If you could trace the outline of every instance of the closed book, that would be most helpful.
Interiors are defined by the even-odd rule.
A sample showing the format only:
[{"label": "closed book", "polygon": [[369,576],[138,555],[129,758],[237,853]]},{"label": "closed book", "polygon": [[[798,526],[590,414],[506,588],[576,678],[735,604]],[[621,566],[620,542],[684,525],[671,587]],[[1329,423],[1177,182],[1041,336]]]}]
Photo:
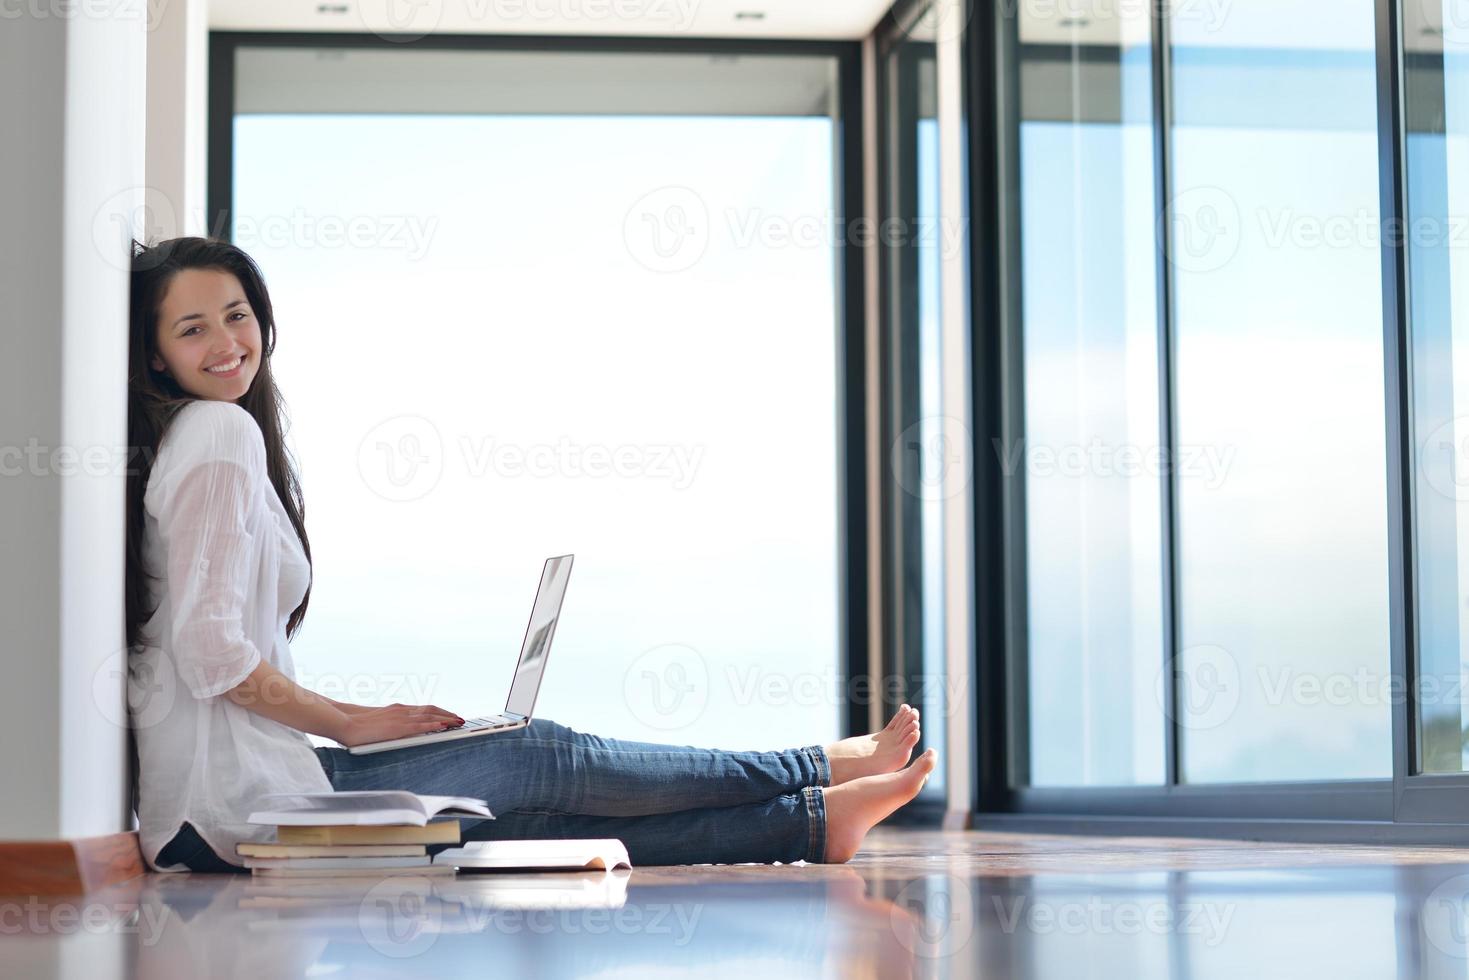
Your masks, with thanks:
[{"label": "closed book", "polygon": [[247,857],[378,857],[426,855],[426,847],[422,844],[333,845],[309,845],[262,842],[240,842],[236,846],[237,855]]},{"label": "closed book", "polygon": [[346,868],[375,868],[420,867],[430,865],[430,858],[425,854],[414,856],[357,857],[245,857],[242,864],[249,868],[291,868],[296,867],[323,870]]},{"label": "closed book", "polygon": [[252,875],[262,878],[315,878],[379,876],[418,876],[435,877],[446,874],[451,876],[456,873],[453,867],[428,865],[428,866],[404,868],[353,868],[331,869],[293,868],[251,868]]},{"label": "closed book", "polygon": [[423,826],[277,826],[277,842],[283,844],[348,845],[416,843],[421,844],[460,843],[460,827],[457,820],[435,821]]}]

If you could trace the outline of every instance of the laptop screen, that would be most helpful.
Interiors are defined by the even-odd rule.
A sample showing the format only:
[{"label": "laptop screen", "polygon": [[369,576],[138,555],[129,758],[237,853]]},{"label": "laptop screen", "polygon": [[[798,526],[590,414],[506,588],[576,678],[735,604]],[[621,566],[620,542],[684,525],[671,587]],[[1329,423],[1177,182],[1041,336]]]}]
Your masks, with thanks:
[{"label": "laptop screen", "polygon": [[516,671],[507,701],[506,712],[530,717],[535,703],[572,565],[572,555],[549,558],[544,567]]}]

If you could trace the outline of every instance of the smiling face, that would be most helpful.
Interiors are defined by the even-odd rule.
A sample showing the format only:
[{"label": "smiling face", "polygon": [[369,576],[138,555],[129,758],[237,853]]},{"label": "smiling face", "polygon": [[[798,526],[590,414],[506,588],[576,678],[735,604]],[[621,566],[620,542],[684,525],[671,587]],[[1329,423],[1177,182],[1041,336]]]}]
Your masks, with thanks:
[{"label": "smiling face", "polygon": [[260,326],[236,275],[217,269],[184,269],[174,276],[160,305],[156,338],[157,350],[150,361],[154,370],[167,372],[184,391],[201,399],[236,401],[246,394],[258,370],[261,345]]}]

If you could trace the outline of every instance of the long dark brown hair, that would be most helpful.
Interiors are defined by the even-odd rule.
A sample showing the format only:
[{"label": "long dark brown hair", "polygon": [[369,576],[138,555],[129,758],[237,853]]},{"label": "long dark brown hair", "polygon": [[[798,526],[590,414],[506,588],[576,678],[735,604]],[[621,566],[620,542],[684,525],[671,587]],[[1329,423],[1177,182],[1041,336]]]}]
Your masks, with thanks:
[{"label": "long dark brown hair", "polygon": [[[262,275],[256,263],[239,248],[224,242],[196,237],[183,237],[145,246],[135,242],[131,273],[128,426],[129,463],[127,480],[126,619],[128,643],[134,648],[141,643],[140,630],[157,609],[150,605],[150,578],[143,561],[144,494],[159,446],[178,411],[197,398],[182,389],[173,378],[152,368],[152,358],[158,352],[157,329],[161,305],[174,276],[186,269],[216,270],[233,274],[239,281],[260,326],[262,350],[257,372],[246,394],[236,401],[255,419],[264,437],[268,477],[287,514],[310,564],[311,550],[304,522],[305,507],[295,461],[286,448],[283,437],[282,419],[287,418],[283,399],[273,379],[270,366],[276,338],[272,306]],[[310,598],[310,586],[288,620],[287,637],[293,637],[302,623]]]}]

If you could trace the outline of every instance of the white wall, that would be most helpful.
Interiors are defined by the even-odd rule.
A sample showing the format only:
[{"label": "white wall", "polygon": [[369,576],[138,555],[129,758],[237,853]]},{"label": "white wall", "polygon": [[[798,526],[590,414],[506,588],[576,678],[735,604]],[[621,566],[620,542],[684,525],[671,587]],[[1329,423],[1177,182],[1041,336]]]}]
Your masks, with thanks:
[{"label": "white wall", "polygon": [[117,4],[102,12],[91,6],[54,3],[18,7],[0,25],[0,204],[7,234],[0,236],[0,658],[6,677],[0,685],[0,839],[55,839],[105,834],[126,828],[123,650],[124,473],[117,459],[126,443],[127,227],[143,184],[145,5]]},{"label": "white wall", "polygon": [[171,0],[165,4],[151,3],[147,53],[146,212],[146,233],[152,241],[187,235],[205,235],[213,230],[205,219],[208,70],[208,0]]}]

